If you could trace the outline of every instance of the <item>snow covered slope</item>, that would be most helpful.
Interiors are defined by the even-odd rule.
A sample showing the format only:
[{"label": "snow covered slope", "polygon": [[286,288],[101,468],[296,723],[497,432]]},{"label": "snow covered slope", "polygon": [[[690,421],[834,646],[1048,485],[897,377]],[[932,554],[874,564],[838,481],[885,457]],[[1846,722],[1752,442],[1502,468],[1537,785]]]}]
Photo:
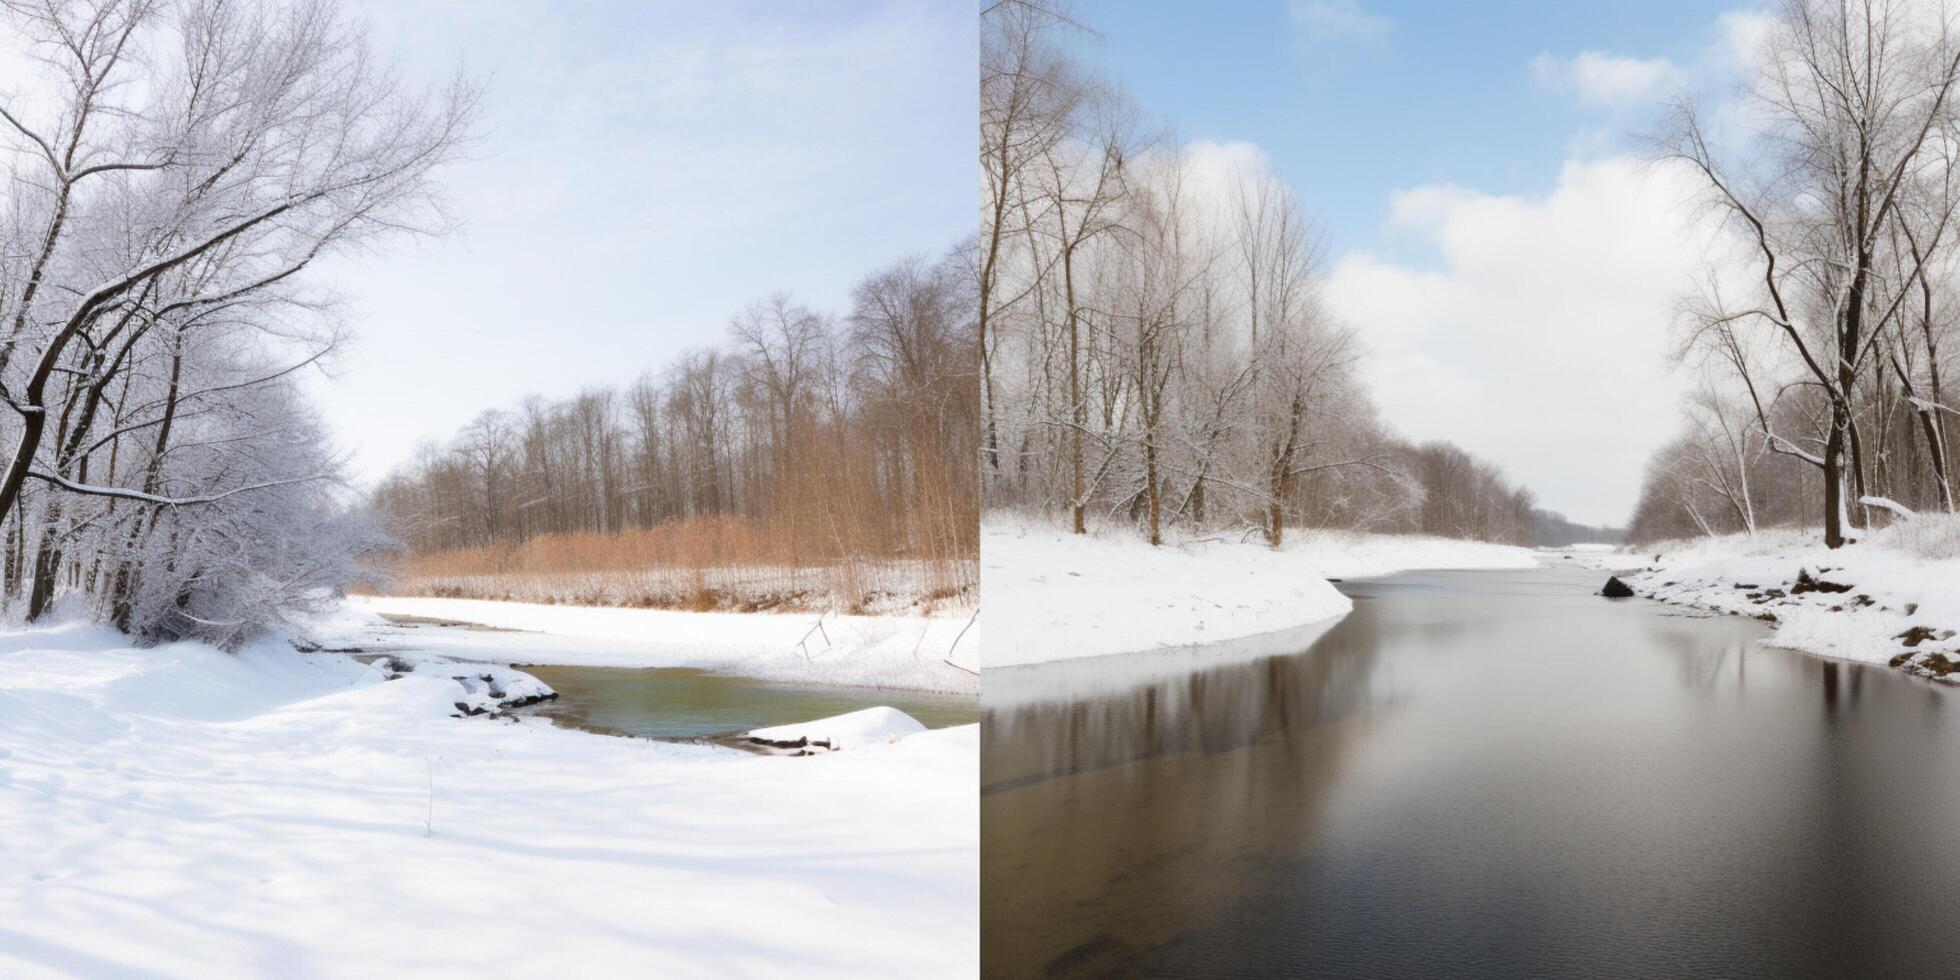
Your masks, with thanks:
[{"label": "snow covered slope", "polygon": [[926,731],[922,724],[902,711],[886,706],[876,706],[831,717],[805,722],[758,729],[747,733],[749,737],[778,742],[805,740],[822,743],[827,747],[838,750],[853,749],[871,745],[890,743]]},{"label": "snow covered slope", "polygon": [[1863,541],[1835,550],[1825,548],[1817,532],[1776,529],[1751,538],[1739,535],[1653,545],[1608,564],[1641,568],[1625,576],[1637,593],[1653,598],[1766,619],[1777,624],[1770,644],[1848,660],[1891,664],[1926,675],[1960,682],[1960,570],[1960,517],[1925,515],[1866,536]]},{"label": "snow covered slope", "polygon": [[[417,597],[352,596],[341,613],[316,623],[307,638],[327,648],[357,647],[367,652],[422,650],[476,659],[495,658],[502,662],[627,667],[695,667],[789,682],[978,693],[976,628],[963,637],[967,616],[822,616],[807,614],[694,612]],[[390,625],[379,617],[383,614],[476,624],[492,629],[466,631]]]},{"label": "snow covered slope", "polygon": [[992,520],[983,522],[981,541],[983,615],[986,621],[981,654],[988,668],[1216,643],[1287,630],[1346,614],[1352,603],[1332,587],[1304,555],[1229,541],[1156,547],[1129,536],[1076,536],[1059,529]]},{"label": "snow covered slope", "polygon": [[1208,540],[1153,547],[1127,533],[1077,536],[1055,527],[1006,515],[989,515],[982,523],[982,602],[987,627],[980,654],[989,668],[1150,651],[1165,653],[1229,642],[1240,657],[1300,649],[1301,631],[1350,611],[1352,603],[1326,579],[1380,575],[1417,568],[1527,568],[1538,564],[1531,549],[1428,537],[1297,530],[1279,551],[1256,541]]},{"label": "snow covered slope", "polygon": [[1418,535],[1377,534],[1320,529],[1290,530],[1283,550],[1301,553],[1324,575],[1336,578],[1357,578],[1387,575],[1402,571],[1458,569],[1518,569],[1539,567],[1541,554],[1530,548],[1486,542]]},{"label": "snow covered slope", "polygon": [[239,976],[973,976],[978,960],[978,726],[929,731],[812,758],[764,758],[733,750],[599,736],[528,722],[453,717],[461,686],[438,670],[414,670],[394,681],[342,654],[301,655],[271,643],[232,656],[190,643],[136,651],[110,631],[71,625],[0,633],[0,977]]}]

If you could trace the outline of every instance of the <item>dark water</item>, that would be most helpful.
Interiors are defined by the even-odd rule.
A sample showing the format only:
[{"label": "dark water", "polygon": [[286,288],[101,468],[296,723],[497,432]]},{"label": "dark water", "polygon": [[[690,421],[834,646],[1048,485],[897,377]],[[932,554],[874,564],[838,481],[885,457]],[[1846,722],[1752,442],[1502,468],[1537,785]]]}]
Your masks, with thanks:
[{"label": "dark water", "polygon": [[1305,652],[1170,677],[1084,698],[988,705],[983,727],[983,970],[988,976],[1151,974],[1205,976],[1960,976],[1960,744],[1949,691],[1899,674],[1755,646],[1765,630],[1750,620],[1694,617],[1649,602],[1595,598],[1601,573],[1547,570],[1411,574],[1346,585],[1356,610]]},{"label": "dark water", "polygon": [[553,718],[558,724],[609,734],[668,739],[720,739],[763,727],[813,720],[879,705],[898,708],[930,728],[977,722],[980,708],[972,697],[864,688],[795,686],[686,668],[616,668],[569,666],[526,666],[522,668],[559,692],[559,699],[525,710]]}]

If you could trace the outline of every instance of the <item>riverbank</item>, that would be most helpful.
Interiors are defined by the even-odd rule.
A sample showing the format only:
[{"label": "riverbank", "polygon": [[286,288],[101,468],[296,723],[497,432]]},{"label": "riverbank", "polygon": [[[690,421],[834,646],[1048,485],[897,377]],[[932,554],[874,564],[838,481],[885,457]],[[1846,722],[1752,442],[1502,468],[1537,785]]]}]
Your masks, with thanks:
[{"label": "riverbank", "polygon": [[[412,650],[494,662],[619,667],[692,667],[791,683],[904,689],[979,695],[979,629],[970,615],[861,616],[771,613],[693,612],[400,596],[350,596],[338,613],[318,620],[305,638],[318,647],[375,653]],[[430,628],[446,622],[483,627],[475,630]]]},{"label": "riverbank", "polygon": [[412,671],[395,680],[345,654],[301,654],[274,640],[232,655],[191,643],[136,650],[111,630],[75,624],[0,632],[0,973],[11,977],[254,974],[368,976],[445,974],[971,976],[978,958],[977,725],[868,740],[817,758],[768,758],[728,749],[596,736],[529,720],[454,717],[470,691],[440,672]]},{"label": "riverbank", "polygon": [[[526,562],[506,551],[472,548],[467,552],[404,556],[391,570],[385,594],[557,605],[697,611],[807,613],[836,609],[860,615],[953,615],[973,608],[973,575],[970,562],[870,560],[831,565],[732,564],[696,567],[623,556],[629,567],[550,571],[522,569]],[[553,544],[541,538],[516,549],[516,555]],[[576,565],[570,556],[550,564]],[[518,570],[489,570],[505,564],[518,566]]]},{"label": "riverbank", "polygon": [[982,608],[1014,610],[1012,615],[989,619],[982,655],[988,668],[1143,653],[1180,659],[1194,647],[1230,643],[1233,654],[1246,657],[1298,649],[1302,631],[1345,615],[1353,606],[1328,580],[1423,568],[1535,568],[1536,556],[1530,549],[1427,537],[1295,530],[1281,549],[1234,538],[1184,539],[1154,548],[1126,529],[1078,537],[1057,526],[1000,515],[982,520]]},{"label": "riverbank", "polygon": [[1776,528],[1751,537],[1736,535],[1651,545],[1639,551],[1594,557],[1602,568],[1617,569],[1636,594],[1661,601],[1761,619],[1776,626],[1769,645],[1847,660],[1888,665],[1950,683],[1960,683],[1960,517],[1923,515],[1865,535],[1861,541],[1836,550],[1825,548],[1818,532]]}]

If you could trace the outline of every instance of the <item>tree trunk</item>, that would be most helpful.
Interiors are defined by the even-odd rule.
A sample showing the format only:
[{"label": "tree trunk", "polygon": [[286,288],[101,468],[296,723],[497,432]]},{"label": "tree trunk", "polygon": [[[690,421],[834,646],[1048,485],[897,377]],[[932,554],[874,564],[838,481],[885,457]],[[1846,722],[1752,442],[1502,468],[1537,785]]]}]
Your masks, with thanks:
[{"label": "tree trunk", "polygon": [[[128,553],[119,564],[112,593],[112,620],[117,629],[127,633],[132,621],[134,597],[140,583],[140,569],[137,565],[138,552],[148,536],[155,528],[162,511],[161,506],[152,506],[147,519],[139,517],[133,522],[127,543]],[[174,338],[170,372],[163,412],[149,463],[145,470],[143,492],[154,494],[159,489],[164,455],[168,448],[179,402],[184,339],[181,331]]]},{"label": "tree trunk", "polygon": [[58,542],[60,533],[59,526],[62,514],[61,500],[51,495],[43,520],[44,527],[37,544],[26,618],[29,623],[39,620],[49,608],[54,594],[62,554]]},{"label": "tree trunk", "polygon": [[1290,494],[1292,482],[1292,461],[1296,451],[1305,407],[1303,399],[1296,392],[1289,406],[1286,430],[1274,453],[1269,474],[1266,540],[1271,547],[1277,548],[1282,544],[1286,501]]},{"label": "tree trunk", "polygon": [[22,548],[22,527],[23,519],[20,508],[16,507],[6,521],[5,544],[4,556],[0,558],[0,565],[4,566],[0,573],[4,578],[4,595],[9,602],[19,596],[20,582],[18,556]]},{"label": "tree trunk", "polygon": [[1955,499],[1946,463],[1947,451],[1939,422],[1933,410],[1916,409],[1915,413],[1919,420],[1928,450],[1936,492],[1939,496],[1941,505],[1949,514],[1956,511]]},{"label": "tree trunk", "polygon": [[1072,527],[1075,534],[1086,534],[1083,430],[1087,424],[1086,404],[1081,396],[1079,378],[1079,323],[1072,274],[1072,250],[1064,250],[1062,258],[1065,292],[1069,363],[1068,372],[1068,387],[1071,417],[1070,442],[1072,477]]},{"label": "tree trunk", "polygon": [[1845,460],[1846,426],[1845,411],[1841,402],[1834,399],[1831,410],[1830,432],[1824,452],[1824,538],[1828,548],[1839,548],[1845,543],[1844,522],[1846,507],[1843,469]]}]

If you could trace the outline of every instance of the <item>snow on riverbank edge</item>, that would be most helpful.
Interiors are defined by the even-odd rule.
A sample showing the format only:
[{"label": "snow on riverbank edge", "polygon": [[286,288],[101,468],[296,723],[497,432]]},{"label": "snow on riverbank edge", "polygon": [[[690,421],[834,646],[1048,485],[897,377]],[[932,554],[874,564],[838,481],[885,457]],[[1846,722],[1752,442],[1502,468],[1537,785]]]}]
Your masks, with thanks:
[{"label": "snow on riverbank edge", "polygon": [[914,976],[971,975],[978,956],[978,725],[922,732],[818,758],[770,758],[724,749],[593,735],[543,723],[453,718],[461,685],[423,666],[395,680],[345,654],[301,654],[272,639],[233,655],[188,642],[138,650],[109,629],[75,624],[0,632],[0,976],[221,975],[267,972],[329,976],[456,974]]},{"label": "snow on riverbank edge", "polygon": [[[1278,551],[1259,543],[1217,538],[1179,541],[1154,548],[1124,528],[1106,534],[1074,535],[1058,527],[1009,515],[988,515],[981,529],[982,608],[990,612],[981,656],[988,669],[1146,653],[1163,654],[1158,659],[1185,663],[1195,656],[1256,656],[1278,644],[1299,642],[1295,632],[1344,616],[1353,606],[1327,579],[1381,575],[1418,568],[1525,568],[1537,566],[1536,553],[1524,548],[1425,537],[1318,531],[1289,532],[1290,540]],[[1010,677],[988,681],[988,698],[1014,684]]]},{"label": "snow on riverbank edge", "polygon": [[1663,543],[1593,559],[1590,564],[1617,571],[1636,594],[1655,600],[1762,619],[1776,628],[1765,644],[1831,658],[1885,665],[1949,683],[1960,683],[1960,546],[1960,518],[1926,515],[1868,534],[1863,541],[1835,550],[1824,547],[1819,532],[1782,529],[1762,531],[1754,538],[1738,535]]},{"label": "snow on riverbank edge", "polygon": [[888,744],[926,731],[926,727],[908,714],[888,706],[876,706],[810,721],[762,728],[745,733],[750,740],[783,747],[802,747],[813,744],[823,749],[844,750],[879,744]]},{"label": "snow on riverbank edge", "polygon": [[1530,548],[1479,541],[1416,535],[1381,534],[1317,529],[1290,531],[1283,550],[1303,554],[1326,576],[1339,579],[1375,577],[1416,570],[1510,570],[1540,567],[1545,554]]},{"label": "snow on riverbank edge", "polygon": [[[308,639],[327,649],[357,648],[365,652],[421,650],[470,659],[494,658],[503,663],[628,667],[691,667],[791,683],[917,690],[978,695],[979,628],[966,616],[867,616],[705,612],[572,606],[425,597],[355,596],[347,598],[341,611],[315,622]],[[385,615],[481,626],[480,630],[392,624],[381,618]]]},{"label": "snow on riverbank edge", "polygon": [[1341,621],[1340,615],[1303,625],[1224,641],[1099,656],[1073,658],[987,669],[984,701],[989,710],[1037,703],[1078,702],[1190,674],[1208,668],[1292,654],[1305,650]]}]

